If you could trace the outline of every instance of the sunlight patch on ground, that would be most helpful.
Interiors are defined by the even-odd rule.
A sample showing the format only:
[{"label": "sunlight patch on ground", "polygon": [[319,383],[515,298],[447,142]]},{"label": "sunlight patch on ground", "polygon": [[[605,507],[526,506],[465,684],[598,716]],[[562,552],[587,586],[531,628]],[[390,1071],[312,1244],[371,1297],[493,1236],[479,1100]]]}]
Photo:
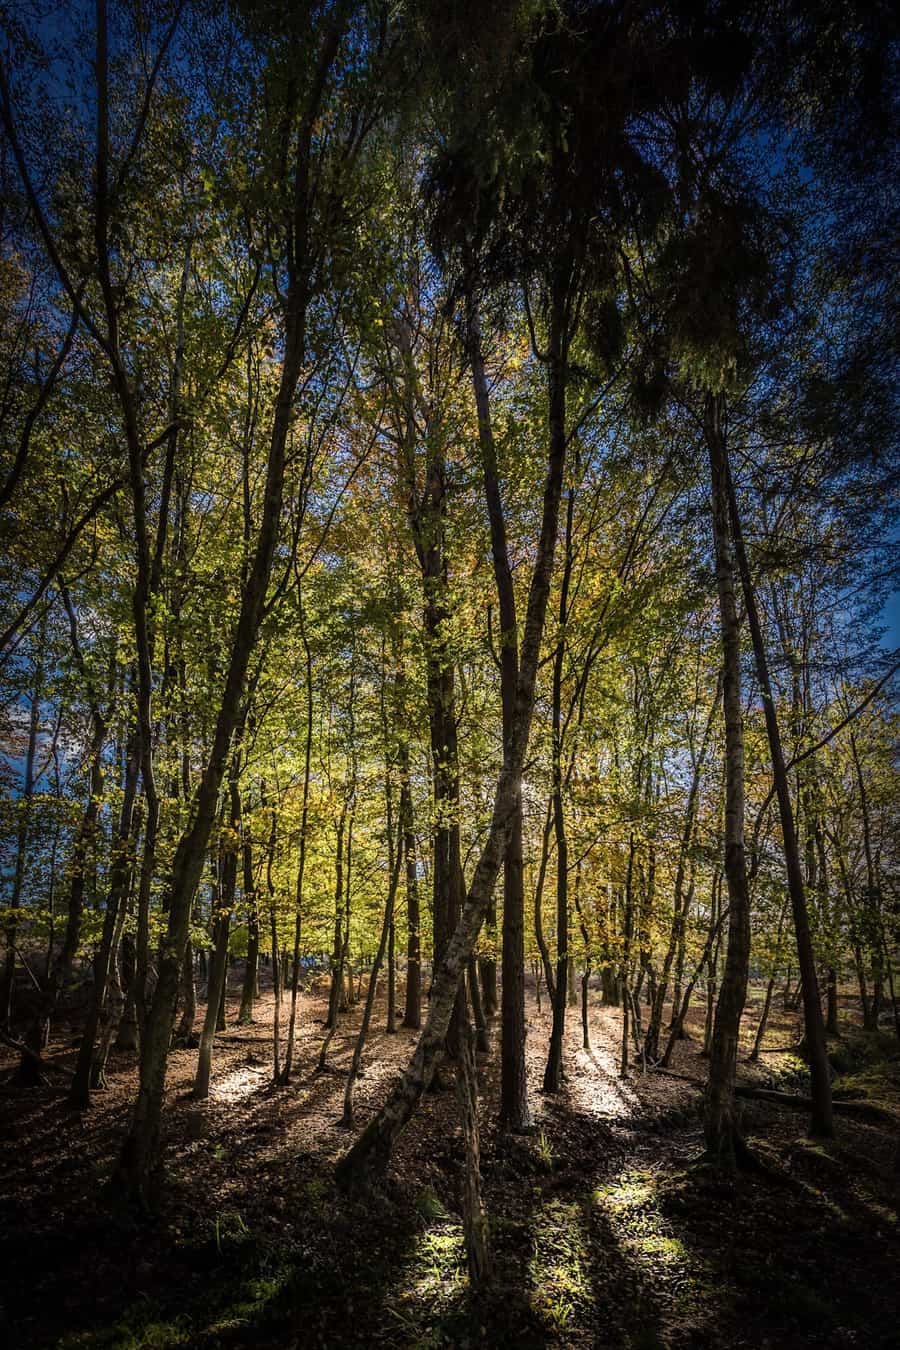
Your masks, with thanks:
[{"label": "sunlight patch on ground", "polygon": [[619,1078],[617,1058],[607,1048],[597,1048],[587,1051],[579,1048],[576,1058],[576,1070],[572,1077],[570,1088],[571,1098],[582,1110],[596,1117],[617,1119],[640,1113],[641,1105],[639,1096],[627,1081]]},{"label": "sunlight patch on ground", "polygon": [[[465,1243],[461,1224],[448,1216],[419,1235],[398,1282],[398,1292],[386,1301],[386,1310],[405,1331],[407,1338],[402,1343],[427,1348],[455,1344],[455,1338],[444,1334],[463,1308],[468,1290]],[[429,1212],[448,1214],[439,1203],[434,1211],[427,1202],[423,1208]]]},{"label": "sunlight patch on ground", "polygon": [[211,1088],[210,1095],[214,1100],[234,1102],[245,1098],[265,1083],[271,1076],[272,1071],[269,1065],[246,1064],[233,1071],[220,1080],[214,1082]]},{"label": "sunlight patch on ground", "polygon": [[536,1209],[533,1216],[533,1252],[529,1265],[529,1270],[533,1292],[531,1301],[534,1310],[552,1333],[562,1334],[593,1299],[587,1272],[588,1254],[584,1238],[581,1209],[578,1204],[552,1200]]},{"label": "sunlight patch on ground", "polygon": [[714,1289],[708,1264],[698,1253],[690,1251],[679,1236],[672,1218],[666,1212],[666,1196],[679,1181],[670,1174],[641,1171],[626,1171],[592,1193],[593,1204],[600,1211],[625,1259],[638,1276],[642,1287],[651,1290],[654,1303],[660,1307],[668,1306],[700,1333],[704,1332],[711,1314]]},{"label": "sunlight patch on ground", "polygon": [[627,1172],[621,1174],[615,1181],[594,1191],[593,1198],[596,1204],[617,1214],[623,1214],[631,1210],[647,1206],[654,1200],[656,1184],[653,1174],[638,1172]]}]

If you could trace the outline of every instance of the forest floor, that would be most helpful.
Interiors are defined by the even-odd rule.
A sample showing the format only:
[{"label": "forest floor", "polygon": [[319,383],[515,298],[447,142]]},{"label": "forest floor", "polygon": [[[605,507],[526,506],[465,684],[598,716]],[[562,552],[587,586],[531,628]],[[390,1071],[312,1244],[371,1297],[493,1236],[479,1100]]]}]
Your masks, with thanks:
[{"label": "forest floor", "polygon": [[[88,1113],[76,1114],[65,1105],[65,1076],[51,1073],[44,1087],[14,1088],[10,1057],[0,1063],[1,1339],[13,1350],[54,1346],[67,1350],[157,1350],[170,1347],[496,1347],[584,1346],[654,1350],[710,1346],[893,1350],[900,1344],[900,1061],[889,1037],[865,1038],[848,1023],[835,1049],[838,1094],[871,1106],[858,1117],[839,1116],[835,1141],[808,1139],[804,1113],[759,1101],[745,1102],[744,1129],[768,1174],[725,1179],[695,1164],[702,1150],[701,1091],[690,1081],[635,1070],[622,1082],[617,1066],[621,1014],[592,995],[592,1052],[582,1051],[578,1009],[568,1012],[566,1089],[557,1099],[539,1094],[550,1019],[529,994],[527,1043],[535,1134],[512,1138],[496,1131],[500,1032],[493,1028],[491,1055],[480,1057],[483,1174],[496,1271],[491,1293],[475,1296],[469,1289],[458,1203],[464,1156],[455,1092],[431,1092],[401,1140],[385,1186],[352,1199],[335,1190],[332,1165],[351,1140],[338,1123],[359,1008],[346,1017],[332,1043],[328,1072],[317,1074],[325,989],[302,995],[298,1068],[289,1089],[271,1087],[272,994],[264,989],[253,1026],[236,1026],[237,985],[229,992],[229,1029],[217,1037],[211,1098],[202,1105],[188,1100],[197,1051],[171,1054],[165,1122],[166,1182],[162,1206],[152,1221],[114,1212],[104,1192],[136,1089],[134,1055],[115,1055],[109,1085]],[[746,1015],[741,1080],[803,1092],[805,1066],[786,1047],[798,1038],[796,1013],[774,1013],[759,1066],[746,1064],[758,1007]],[[356,1095],[357,1121],[363,1124],[412,1050],[414,1032],[385,1033],[381,1000]],[[700,1082],[705,1073],[699,1012],[671,1067]],[[49,1058],[58,1069],[72,1065],[77,1026],[60,1025]]]}]

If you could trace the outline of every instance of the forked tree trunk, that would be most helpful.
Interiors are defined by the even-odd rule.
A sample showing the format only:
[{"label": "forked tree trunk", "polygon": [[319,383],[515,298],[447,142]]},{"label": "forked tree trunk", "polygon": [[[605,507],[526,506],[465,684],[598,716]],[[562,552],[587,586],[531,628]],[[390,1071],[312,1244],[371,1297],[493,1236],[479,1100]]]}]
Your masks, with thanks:
[{"label": "forked tree trunk", "polygon": [[550,589],[566,451],[565,392],[564,288],[557,280],[551,306],[549,372],[550,449],[543,498],[541,529],[530,587],[521,651],[516,697],[516,713],[510,741],[497,784],[491,820],[485,846],[478,861],[459,922],[434,977],[426,1022],[408,1067],[393,1087],[385,1104],[338,1165],[337,1174],[343,1185],[364,1179],[371,1169],[384,1169],[395,1140],[411,1116],[431,1080],[444,1043],[462,975],[471,956],[492,897],[521,793],[521,777],[530,733],[540,649]]}]

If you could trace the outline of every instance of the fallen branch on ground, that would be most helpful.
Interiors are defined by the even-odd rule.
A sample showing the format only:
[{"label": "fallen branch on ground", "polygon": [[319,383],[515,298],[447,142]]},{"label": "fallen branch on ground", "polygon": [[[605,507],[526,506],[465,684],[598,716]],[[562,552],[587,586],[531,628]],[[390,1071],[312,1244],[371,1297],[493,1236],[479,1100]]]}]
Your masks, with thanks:
[{"label": "fallen branch on ground", "polygon": [[[807,1111],[812,1109],[812,1099],[808,1096],[778,1091],[774,1089],[758,1088],[743,1084],[736,1084],[734,1090],[736,1096],[740,1098],[765,1101],[795,1109]],[[871,1102],[848,1101],[833,1098],[833,1110],[837,1113],[852,1115],[865,1119],[894,1122],[895,1118],[891,1112]],[[653,1065],[653,1072],[691,1084],[702,1091],[706,1089],[705,1081]]]}]

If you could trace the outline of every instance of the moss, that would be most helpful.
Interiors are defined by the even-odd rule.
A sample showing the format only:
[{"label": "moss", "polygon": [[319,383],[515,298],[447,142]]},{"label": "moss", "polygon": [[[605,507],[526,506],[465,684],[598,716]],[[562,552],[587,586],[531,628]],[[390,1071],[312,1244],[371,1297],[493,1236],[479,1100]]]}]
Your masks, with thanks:
[{"label": "moss", "polygon": [[651,1173],[641,1172],[627,1172],[620,1175],[615,1181],[595,1190],[592,1196],[594,1203],[616,1212],[623,1212],[642,1207],[653,1201],[656,1193],[656,1179]]},{"label": "moss", "polygon": [[58,1344],[60,1350],[173,1350],[177,1347],[193,1346],[197,1341],[189,1319],[183,1316],[170,1320],[165,1319],[158,1305],[147,1303],[139,1305],[112,1326],[65,1336]]},{"label": "moss", "polygon": [[533,1213],[532,1256],[529,1267],[533,1291],[530,1305],[549,1331],[558,1335],[564,1334],[578,1310],[593,1300],[587,1273],[589,1256],[582,1226],[581,1206],[577,1203],[551,1200]]}]

